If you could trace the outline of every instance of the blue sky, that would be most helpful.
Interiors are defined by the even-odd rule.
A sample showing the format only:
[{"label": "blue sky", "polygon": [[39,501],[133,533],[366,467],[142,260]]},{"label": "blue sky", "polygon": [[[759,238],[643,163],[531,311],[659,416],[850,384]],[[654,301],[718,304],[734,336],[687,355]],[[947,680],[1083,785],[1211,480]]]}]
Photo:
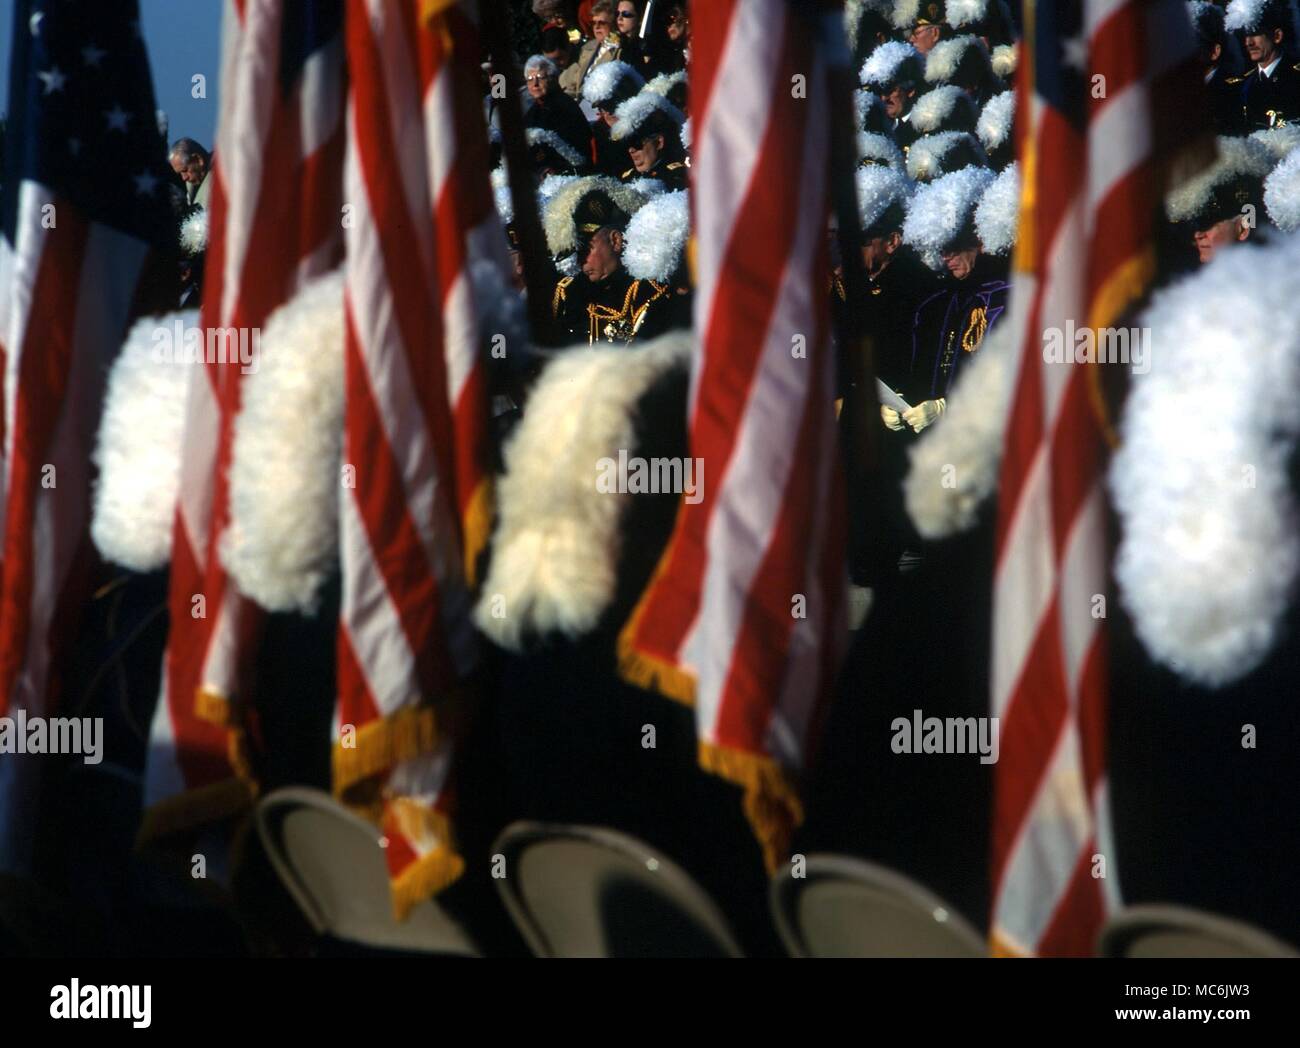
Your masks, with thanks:
[{"label": "blue sky", "polygon": [[[143,28],[152,70],[155,95],[159,106],[167,112],[169,120],[169,137],[173,140],[182,136],[194,138],[210,149],[213,143],[217,115],[222,0],[139,0]],[[14,0],[0,0],[0,53],[3,57],[4,76],[0,78],[0,111],[7,111],[10,41],[14,11]],[[198,72],[207,78],[207,99],[192,99],[191,79]],[[92,0],[96,2],[116,2],[112,0]]]}]

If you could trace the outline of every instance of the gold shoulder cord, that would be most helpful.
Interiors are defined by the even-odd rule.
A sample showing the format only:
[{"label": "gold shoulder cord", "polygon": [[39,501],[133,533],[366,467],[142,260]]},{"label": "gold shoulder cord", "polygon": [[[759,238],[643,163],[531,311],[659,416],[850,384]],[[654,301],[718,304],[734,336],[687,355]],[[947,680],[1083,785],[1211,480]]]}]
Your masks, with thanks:
[{"label": "gold shoulder cord", "polygon": [[558,318],[560,307],[566,301],[567,288],[573,278],[571,277],[565,277],[558,281],[554,292],[552,308],[553,318]]},{"label": "gold shoulder cord", "polygon": [[967,328],[962,337],[962,348],[967,352],[974,352],[981,343],[987,329],[986,307],[980,306],[973,309]]},{"label": "gold shoulder cord", "polygon": [[595,303],[589,303],[587,307],[589,318],[589,344],[601,340],[601,321],[610,321],[605,331],[613,342],[618,332],[614,324],[629,317],[632,302],[640,285],[640,281],[633,281],[628,289],[621,309],[617,310],[613,308]]},{"label": "gold shoulder cord", "polygon": [[655,291],[648,300],[635,310],[632,316],[632,328],[631,333],[635,334],[639,329],[650,304],[667,295],[669,290],[668,285],[649,280],[648,282]]}]

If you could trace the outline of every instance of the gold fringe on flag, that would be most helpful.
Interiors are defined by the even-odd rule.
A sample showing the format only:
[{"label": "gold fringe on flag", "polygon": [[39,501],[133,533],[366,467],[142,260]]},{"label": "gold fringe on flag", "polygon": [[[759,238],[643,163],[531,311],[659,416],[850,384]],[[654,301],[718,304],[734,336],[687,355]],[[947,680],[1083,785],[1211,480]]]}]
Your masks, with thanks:
[{"label": "gold fringe on flag", "polygon": [[260,787],[252,766],[247,731],[235,703],[210,687],[202,686],[195,690],[194,713],[197,718],[224,730],[226,735],[226,756],[233,773],[232,778],[185,791],[154,804],[145,812],[136,840],[137,846],[171,835],[185,832],[207,824],[220,822],[243,814],[259,796]]},{"label": "gold fringe on flag", "polygon": [[698,749],[698,760],[702,768],[744,788],[744,812],[761,847],[767,872],[773,875],[780,864],[788,858],[794,830],[804,821],[804,810],[796,787],[786,772],[772,758],[700,741]]},{"label": "gold fringe on flag", "polygon": [[394,918],[403,922],[413,909],[422,902],[436,895],[458,879],[464,871],[464,861],[455,851],[445,847],[439,847],[408,866],[397,878],[390,880]]},{"label": "gold fringe on flag", "polygon": [[[1145,294],[1155,277],[1157,268],[1154,246],[1149,243],[1146,248],[1131,257],[1116,268],[1095,295],[1089,309],[1089,326],[1095,331],[1110,327],[1121,314]],[[1089,397],[1092,408],[1106,442],[1111,449],[1118,448],[1120,443],[1101,385],[1101,364],[1091,364],[1087,372]]]},{"label": "gold fringe on flag", "polygon": [[480,482],[471,496],[463,517],[462,524],[465,576],[469,586],[474,589],[479,584],[478,567],[480,557],[489,540],[494,517],[494,485],[490,475]]},{"label": "gold fringe on flag", "polygon": [[390,770],[401,762],[432,752],[440,740],[440,728],[437,715],[432,707],[408,707],[357,728],[354,746],[346,747],[338,740],[333,746],[333,791],[341,799],[354,786]]},{"label": "gold fringe on flag", "polygon": [[996,958],[1025,958],[1031,955],[1003,935],[995,931],[990,931],[988,943],[990,956]]}]

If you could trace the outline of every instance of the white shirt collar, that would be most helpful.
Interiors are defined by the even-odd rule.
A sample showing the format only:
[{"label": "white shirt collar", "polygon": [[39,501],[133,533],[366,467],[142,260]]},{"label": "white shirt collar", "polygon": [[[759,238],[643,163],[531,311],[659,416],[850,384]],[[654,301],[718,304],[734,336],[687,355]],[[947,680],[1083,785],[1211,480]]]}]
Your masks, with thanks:
[{"label": "white shirt collar", "polygon": [[1208,85],[1218,71],[1217,66],[1210,69],[1204,76],[1203,82]]},{"label": "white shirt collar", "polygon": [[1281,61],[1281,55],[1279,55],[1266,67],[1259,67],[1260,75],[1266,77],[1271,77],[1274,71]]}]

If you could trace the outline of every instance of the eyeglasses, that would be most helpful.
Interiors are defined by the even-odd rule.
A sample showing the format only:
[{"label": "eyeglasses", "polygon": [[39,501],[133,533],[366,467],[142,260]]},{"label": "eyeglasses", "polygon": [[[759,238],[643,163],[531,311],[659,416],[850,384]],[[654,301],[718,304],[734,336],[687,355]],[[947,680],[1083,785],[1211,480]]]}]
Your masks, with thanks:
[{"label": "eyeglasses", "polygon": [[611,24],[609,20],[605,19],[593,19],[591,25],[592,23],[593,28],[599,28],[601,27],[608,28]]},{"label": "eyeglasses", "polygon": [[527,83],[539,83],[547,81],[551,78],[549,73],[534,73],[536,74],[529,75],[525,78]]},{"label": "eyeglasses", "polygon": [[634,19],[636,15],[634,10],[626,9],[617,11],[616,17],[621,20],[628,19],[626,20]]}]

